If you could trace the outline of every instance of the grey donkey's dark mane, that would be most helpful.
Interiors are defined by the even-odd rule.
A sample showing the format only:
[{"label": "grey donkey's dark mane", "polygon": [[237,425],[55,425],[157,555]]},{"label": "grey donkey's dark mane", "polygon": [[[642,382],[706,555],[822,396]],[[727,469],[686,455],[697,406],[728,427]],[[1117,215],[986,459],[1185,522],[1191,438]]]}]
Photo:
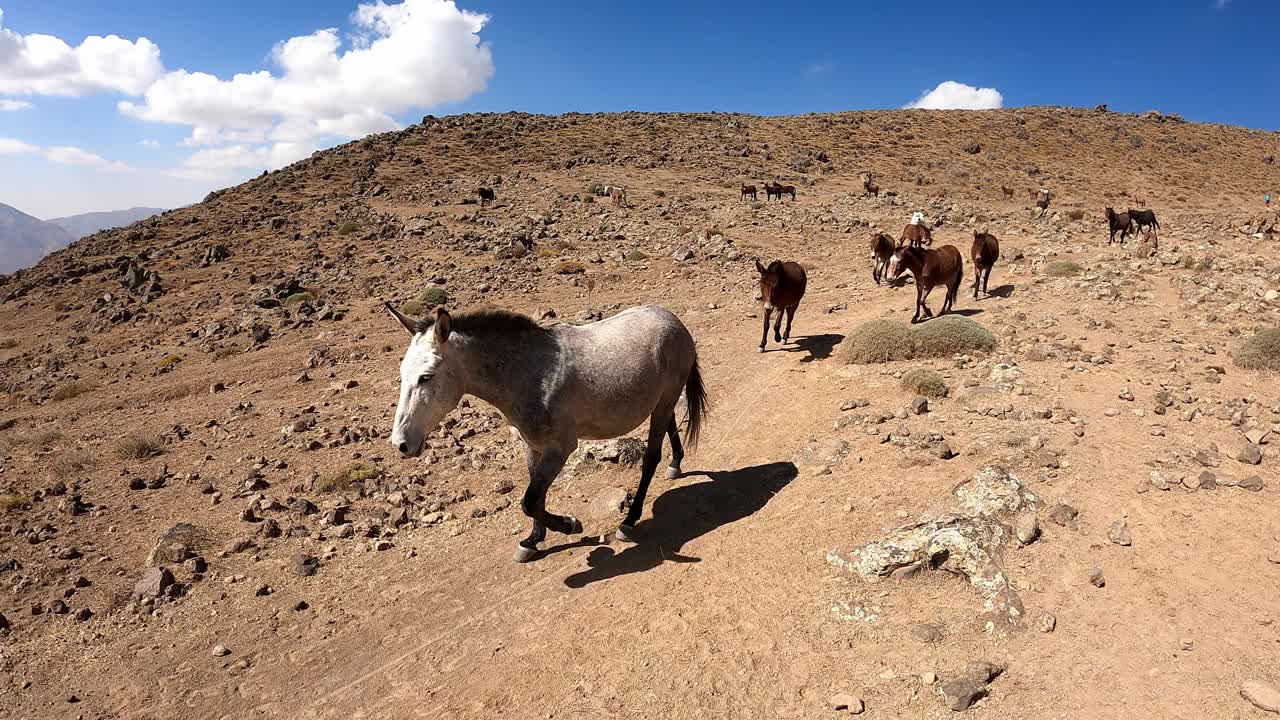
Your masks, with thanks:
[{"label": "grey donkey's dark mane", "polygon": [[[469,335],[509,335],[530,332],[545,333],[546,329],[529,317],[522,314],[498,308],[484,307],[450,314],[451,331]],[[431,330],[435,323],[435,316],[416,320],[415,333],[423,333]]]}]

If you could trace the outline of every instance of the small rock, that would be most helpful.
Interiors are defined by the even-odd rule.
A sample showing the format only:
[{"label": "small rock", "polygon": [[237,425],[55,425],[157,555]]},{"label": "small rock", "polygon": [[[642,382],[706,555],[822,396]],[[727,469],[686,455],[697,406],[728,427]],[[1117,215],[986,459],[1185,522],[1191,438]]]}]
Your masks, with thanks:
[{"label": "small rock", "polygon": [[988,689],[986,683],[967,676],[962,676],[942,683],[939,687],[939,692],[948,706],[954,711],[963,711],[968,709],[977,701],[986,696]]},{"label": "small rock", "polygon": [[919,396],[912,400],[911,405],[911,412],[915,415],[922,415],[929,412],[929,402],[927,398]]},{"label": "small rock", "polygon": [[631,501],[630,493],[624,489],[615,487],[601,489],[592,499],[589,506],[590,515],[595,519],[606,521],[615,521],[626,513]]},{"label": "small rock", "polygon": [[1190,651],[1194,649],[1194,640],[1189,638],[1184,638],[1180,640],[1180,649],[1184,651]]},{"label": "small rock", "polygon": [[268,596],[272,594],[273,590],[268,584],[259,585],[255,591],[255,597],[263,597]]},{"label": "small rock", "polygon": [[919,623],[911,626],[909,632],[914,639],[922,643],[929,644],[934,644],[940,642],[943,636],[940,628],[936,625],[928,623]]},{"label": "small rock", "polygon": [[1132,402],[1135,398],[1131,390],[1126,387],[1121,390],[1118,395],[1119,399]]},{"label": "small rock", "polygon": [[1128,528],[1125,520],[1121,518],[1112,523],[1108,530],[1108,537],[1113,544],[1124,546],[1131,546],[1132,542],[1131,534]]},{"label": "small rock", "polygon": [[1088,579],[1091,584],[1098,588],[1103,588],[1106,583],[1103,571],[1100,567],[1092,567],[1088,574]]},{"label": "small rock", "polygon": [[1038,538],[1040,531],[1037,514],[1033,512],[1023,512],[1018,515],[1015,521],[1015,531],[1018,541],[1023,545],[1029,545]]},{"label": "small rock", "polygon": [[496,494],[506,494],[512,491],[515,487],[513,482],[508,478],[503,478],[496,481],[493,489]]},{"label": "small rock", "polygon": [[217,657],[224,657],[230,654],[232,652],[222,644],[218,644],[213,647],[212,652],[212,656]]},{"label": "small rock", "polygon": [[956,453],[952,449],[947,442],[943,441],[934,446],[933,451],[937,457],[944,460],[948,460],[956,457]]},{"label": "small rock", "polygon": [[1236,459],[1242,463],[1252,465],[1259,465],[1262,461],[1262,450],[1258,445],[1251,443],[1246,443],[1237,454]]},{"label": "small rock", "polygon": [[1262,478],[1259,476],[1255,475],[1242,479],[1237,483],[1237,487],[1254,492],[1258,492],[1262,490],[1264,486]]},{"label": "small rock", "polygon": [[1056,615],[1048,611],[1042,611],[1038,616],[1035,624],[1037,630],[1043,633],[1052,633],[1056,628]]},{"label": "small rock", "polygon": [[839,711],[846,711],[850,714],[854,715],[862,713],[864,709],[864,701],[858,696],[846,693],[838,693],[830,698],[831,709]]},{"label": "small rock", "polygon": [[1051,509],[1049,515],[1050,519],[1056,524],[1073,529],[1078,529],[1078,510],[1071,506],[1064,503],[1060,503]]},{"label": "small rock", "polygon": [[1243,684],[1240,693],[1243,698],[1261,710],[1273,713],[1280,714],[1280,692],[1275,687],[1258,680],[1249,680]]},{"label": "small rock", "polygon": [[293,570],[296,576],[307,577],[313,576],[317,573],[320,563],[319,559],[314,556],[306,554],[297,554],[293,560]]},{"label": "small rock", "polygon": [[1202,490],[1212,490],[1217,488],[1217,478],[1216,474],[1208,471],[1202,471],[1198,477],[1197,482],[1197,487]]},{"label": "small rock", "polygon": [[142,576],[136,583],[133,589],[133,595],[135,599],[157,598],[161,596],[168,587],[174,583],[174,578],[171,572],[165,567],[152,567],[145,571]]}]

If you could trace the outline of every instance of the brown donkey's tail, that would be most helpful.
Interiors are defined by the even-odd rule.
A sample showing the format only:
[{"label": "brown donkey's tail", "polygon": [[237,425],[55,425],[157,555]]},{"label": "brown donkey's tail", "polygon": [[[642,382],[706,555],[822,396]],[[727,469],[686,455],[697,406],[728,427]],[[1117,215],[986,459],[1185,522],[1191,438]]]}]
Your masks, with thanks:
[{"label": "brown donkey's tail", "polygon": [[694,363],[687,380],[685,390],[687,407],[686,414],[685,445],[690,449],[696,448],[699,438],[703,419],[707,411],[707,396],[695,354]]}]

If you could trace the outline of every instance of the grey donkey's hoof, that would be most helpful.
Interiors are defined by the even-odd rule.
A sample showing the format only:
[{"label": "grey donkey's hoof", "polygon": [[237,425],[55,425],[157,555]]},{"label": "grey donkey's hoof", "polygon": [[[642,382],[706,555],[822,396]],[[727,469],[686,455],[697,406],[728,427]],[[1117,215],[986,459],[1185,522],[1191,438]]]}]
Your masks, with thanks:
[{"label": "grey donkey's hoof", "polygon": [[672,480],[680,478],[683,474],[681,470],[678,466],[669,466],[666,471],[666,479]]},{"label": "grey donkey's hoof", "polygon": [[539,552],[537,548],[529,548],[522,545],[518,545],[513,557],[514,561],[518,563],[526,563],[532,560],[537,556]]},{"label": "grey donkey's hoof", "polygon": [[568,528],[565,533],[571,535],[581,534],[583,530],[582,524],[577,517],[566,515],[565,519],[568,525]]},{"label": "grey donkey's hoof", "polygon": [[635,526],[624,524],[620,525],[615,533],[615,537],[622,542],[633,543],[638,542]]},{"label": "grey donkey's hoof", "polygon": [[762,353],[765,352],[765,347],[766,346],[762,345],[760,347],[759,345],[758,351]]}]

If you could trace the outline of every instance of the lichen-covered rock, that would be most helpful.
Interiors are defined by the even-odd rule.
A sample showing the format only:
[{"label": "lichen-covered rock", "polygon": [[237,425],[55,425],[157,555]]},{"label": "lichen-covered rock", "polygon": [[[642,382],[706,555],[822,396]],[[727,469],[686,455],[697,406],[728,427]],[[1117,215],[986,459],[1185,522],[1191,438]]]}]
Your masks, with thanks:
[{"label": "lichen-covered rock", "polygon": [[1024,486],[1017,477],[1000,468],[987,466],[952,491],[960,509],[892,530],[883,538],[855,548],[847,554],[833,549],[826,557],[831,564],[873,581],[905,568],[928,567],[948,571],[965,577],[978,592],[983,604],[983,622],[988,632],[1001,632],[1021,628],[1024,617],[1024,605],[1000,563],[1001,553],[1015,533],[1004,520],[1024,511],[1037,509],[1040,499]]}]

